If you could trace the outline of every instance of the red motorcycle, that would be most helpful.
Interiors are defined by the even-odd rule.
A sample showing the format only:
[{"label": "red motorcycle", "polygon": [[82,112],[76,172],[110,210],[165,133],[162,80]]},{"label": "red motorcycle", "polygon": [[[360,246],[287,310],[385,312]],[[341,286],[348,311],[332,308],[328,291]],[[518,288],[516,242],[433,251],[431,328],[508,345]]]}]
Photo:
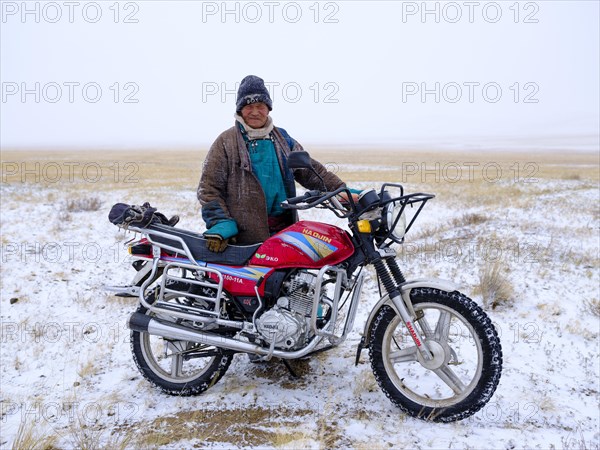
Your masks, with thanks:
[{"label": "red motorcycle", "polygon": [[[502,366],[502,350],[496,330],[484,311],[447,281],[430,279],[406,280],[398,264],[392,243],[401,243],[424,206],[435,195],[420,193],[404,194],[402,185],[386,183],[379,190],[364,191],[356,202],[345,187],[332,192],[310,191],[301,196],[289,199],[281,206],[291,209],[325,208],[348,221],[349,232],[332,225],[309,221],[300,221],[256,245],[230,246],[222,253],[209,252],[203,235],[160,223],[139,227],[123,222],[122,227],[142,234],[142,239],[127,244],[138,273],[130,286],[111,288],[119,295],[139,297],[140,304],[129,320],[133,357],[143,376],[166,393],[177,395],[199,394],[215,384],[225,374],[235,353],[247,353],[255,360],[281,359],[293,373],[288,361],[335,348],[344,341],[353,327],[367,265],[374,266],[381,295],[367,319],[357,351],[355,365],[359,362],[362,350],[368,347],[372,370],[382,390],[403,412],[425,420],[445,422],[460,420],[477,412],[489,401],[499,382]],[[311,168],[306,152],[293,152],[287,162],[291,168]]]}]

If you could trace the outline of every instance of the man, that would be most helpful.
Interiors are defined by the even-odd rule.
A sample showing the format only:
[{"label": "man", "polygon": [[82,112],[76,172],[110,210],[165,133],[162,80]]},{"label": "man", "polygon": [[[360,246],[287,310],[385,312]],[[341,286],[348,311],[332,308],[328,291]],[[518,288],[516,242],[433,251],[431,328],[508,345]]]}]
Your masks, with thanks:
[{"label": "man", "polygon": [[295,196],[295,180],[306,188],[332,191],[344,185],[340,179],[316,161],[312,159],[312,165],[323,181],[308,169],[296,169],[292,171],[287,165],[287,157],[291,152],[303,150],[302,146],[283,129],[274,126],[269,113],[272,109],[272,101],[262,79],[250,74],[242,80],[237,93],[235,123],[233,127],[223,132],[212,145],[204,162],[201,178],[197,192],[207,230],[204,234],[209,250],[217,252],[224,251],[230,240],[235,239],[237,244],[251,244],[264,241],[272,235],[297,221],[296,211],[282,209],[280,203],[287,198]]}]

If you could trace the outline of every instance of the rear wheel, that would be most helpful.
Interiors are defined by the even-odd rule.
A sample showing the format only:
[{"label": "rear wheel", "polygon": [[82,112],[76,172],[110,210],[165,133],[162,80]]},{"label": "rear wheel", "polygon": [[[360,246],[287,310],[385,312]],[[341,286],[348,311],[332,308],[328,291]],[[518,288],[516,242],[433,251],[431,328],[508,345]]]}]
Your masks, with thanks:
[{"label": "rear wheel", "polygon": [[391,306],[382,307],[374,320],[370,336],[370,355],[372,368],[379,385],[393,403],[412,416],[431,421],[449,422],[463,419],[475,413],[489,401],[499,382],[502,366],[502,354],[500,342],[495,328],[483,310],[470,299],[458,292],[447,292],[429,288],[420,288],[411,290],[411,299],[418,318],[416,324],[433,356],[432,361],[424,361],[406,327]]},{"label": "rear wheel", "polygon": [[[179,341],[167,339],[144,332],[131,331],[131,346],[134,360],[141,373],[146,379],[166,393],[174,395],[194,395],[199,394],[215,384],[226,372],[233,358],[233,353],[214,347],[187,341]],[[156,315],[140,305],[137,312],[152,316]],[[148,303],[154,303],[154,292],[147,297]],[[176,296],[167,300],[175,302],[180,301]],[[161,313],[161,319],[169,319],[164,317]]]}]

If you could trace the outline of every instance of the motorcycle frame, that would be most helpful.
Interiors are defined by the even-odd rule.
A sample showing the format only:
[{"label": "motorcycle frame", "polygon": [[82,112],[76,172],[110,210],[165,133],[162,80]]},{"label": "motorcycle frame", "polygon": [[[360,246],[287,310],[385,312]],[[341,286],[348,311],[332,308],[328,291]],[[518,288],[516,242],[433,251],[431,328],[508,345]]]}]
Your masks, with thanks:
[{"label": "motorcycle frame", "polygon": [[[224,348],[235,351],[259,354],[268,359],[274,356],[285,359],[295,359],[305,356],[314,351],[319,344],[327,339],[333,348],[345,341],[354,324],[364,280],[364,274],[361,270],[358,275],[349,281],[346,270],[335,266],[325,265],[318,271],[309,324],[313,335],[306,347],[294,351],[276,350],[273,345],[268,348],[201,330],[210,325],[230,327],[252,333],[257,333],[255,324],[256,312],[251,322],[230,320],[219,318],[223,288],[223,277],[220,271],[202,265],[194,259],[190,249],[182,238],[159,231],[145,228],[129,227],[129,230],[143,234],[152,245],[152,266],[150,275],[139,288],[138,297],[140,304],[159,317],[151,317],[135,312],[130,319],[131,330],[144,331],[167,339],[184,340]],[[335,274],[334,296],[331,302],[327,301],[332,313],[329,320],[324,328],[318,328],[317,324],[319,303],[321,299],[322,287],[325,276]],[[168,289],[167,284],[169,279],[217,289],[216,297],[207,297]],[[177,305],[163,301],[166,293],[176,293],[214,303],[213,311],[186,305]],[[168,275],[170,268],[180,268],[216,274],[218,284]],[[346,318],[340,333],[336,334],[340,309],[340,300],[344,291],[349,291],[351,295]],[[151,304],[146,301],[148,287],[155,281],[160,266],[164,267],[157,300]],[[183,251],[189,262],[175,262],[165,263],[161,258],[162,249],[178,253]],[[195,327],[188,327],[161,319],[159,315],[166,315],[194,322]],[[177,242],[180,248],[157,241],[152,236],[165,238]],[[263,303],[261,298],[256,290],[256,295],[261,307]],[[215,317],[207,317],[199,314],[208,314]]]},{"label": "motorcycle frame", "polygon": [[[156,313],[163,313],[204,325],[215,324],[235,328],[256,334],[255,320],[257,313],[253,316],[252,323],[244,321],[233,321],[219,318],[223,278],[219,271],[199,264],[193,257],[186,243],[180,237],[153,230],[130,227],[134,231],[145,234],[153,249],[153,263],[151,276],[140,286],[139,297],[141,305]],[[274,350],[274,341],[269,349],[235,339],[206,333],[199,329],[186,327],[136,313],[130,318],[130,329],[144,331],[166,338],[186,340],[212,345],[237,351],[261,354],[269,358],[273,356],[289,359],[301,357],[311,352],[324,338],[328,338],[332,346],[336,346],[345,340],[354,322],[363,281],[362,270],[353,284],[354,290],[342,334],[337,336],[334,331],[336,326],[339,302],[343,285],[347,290],[346,270],[331,266],[325,266],[319,270],[310,321],[310,326],[314,336],[308,345],[297,351]],[[384,264],[392,256],[387,247],[375,248],[372,236],[358,232],[356,225],[363,212],[357,206],[347,188],[342,187],[302,206],[293,206],[294,209],[306,209],[331,202],[334,206],[329,208],[340,217],[348,218],[350,226],[365,258],[363,265],[373,264],[379,277],[383,282],[387,294],[383,296],[372,310],[366,324],[364,333],[357,352],[357,361],[369,335],[372,320],[383,305],[387,303],[392,305],[409,332],[423,361],[430,361],[433,355],[420,331],[411,324],[420,318],[415,314],[410,297],[410,291],[416,287],[436,287],[449,292],[456,290],[453,284],[444,280],[425,279],[406,281],[400,272],[400,280],[393,280]],[[154,306],[145,301],[145,291],[154,280],[160,261],[161,249],[185,254],[191,264],[173,263],[169,266],[216,273],[219,280],[217,298],[200,297],[216,304],[212,315],[218,316],[207,318],[193,313],[206,311],[183,305],[178,308],[184,311],[176,311],[170,306],[167,310],[164,305],[173,305],[160,301]],[[336,284],[331,317],[324,330],[317,327],[317,312],[323,278],[326,272],[336,272]],[[417,193],[386,200],[386,203],[401,199],[405,199],[402,209],[408,204],[422,202],[410,223],[410,227],[426,202],[433,195]],[[347,213],[339,214],[340,204],[335,196],[342,192],[346,192],[350,207]],[[152,235],[163,237],[177,242],[181,248],[154,241]],[[311,198],[311,192],[292,200],[300,201]],[[261,309],[263,302],[256,289],[256,295]],[[290,202],[281,206],[293,207]],[[401,186],[387,183],[386,186]],[[161,301],[165,292],[160,292]],[[162,285],[163,289],[166,282],[164,278]]]}]

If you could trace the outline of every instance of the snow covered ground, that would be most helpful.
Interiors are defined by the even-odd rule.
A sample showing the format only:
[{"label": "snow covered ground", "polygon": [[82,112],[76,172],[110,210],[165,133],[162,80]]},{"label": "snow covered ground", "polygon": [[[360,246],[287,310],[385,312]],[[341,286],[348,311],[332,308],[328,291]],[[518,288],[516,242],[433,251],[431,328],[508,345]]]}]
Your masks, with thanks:
[{"label": "snow covered ground", "polygon": [[[11,448],[17,438],[39,436],[39,444],[63,448],[229,448],[233,447],[336,448],[588,448],[599,448],[599,331],[599,254],[598,181],[569,176],[562,179],[542,178],[535,183],[508,186],[506,198],[475,184],[452,191],[442,185],[410,186],[414,189],[446,192],[427,205],[399,256],[407,278],[428,276],[450,279],[463,286],[463,292],[482,305],[481,276],[490,265],[497,264],[511,294],[494,309],[487,309],[501,336],[505,365],[498,389],[487,407],[468,419],[452,424],[427,423],[402,415],[380,391],[372,375],[366,351],[357,367],[352,364],[365,318],[378,299],[376,281],[368,278],[353,333],[339,349],[316,356],[297,366],[303,377],[291,381],[282,363],[250,364],[244,355],[237,355],[225,377],[201,396],[188,398],[166,396],[141,377],[132,360],[126,323],[136,300],[115,298],[102,290],[104,284],[126,284],[133,275],[122,243],[131,238],[109,223],[106,217],[112,203],[150,201],[167,215],[183,212],[180,227],[201,230],[194,189],[153,190],[97,187],[81,192],[75,184],[1,183],[1,227],[2,233],[1,306],[1,448]],[[93,211],[65,212],[67,200],[99,198],[103,206]],[[339,223],[332,215],[322,211],[308,211],[302,218]],[[373,167],[364,169],[373,180]],[[477,195],[481,202],[469,201]]]}]

